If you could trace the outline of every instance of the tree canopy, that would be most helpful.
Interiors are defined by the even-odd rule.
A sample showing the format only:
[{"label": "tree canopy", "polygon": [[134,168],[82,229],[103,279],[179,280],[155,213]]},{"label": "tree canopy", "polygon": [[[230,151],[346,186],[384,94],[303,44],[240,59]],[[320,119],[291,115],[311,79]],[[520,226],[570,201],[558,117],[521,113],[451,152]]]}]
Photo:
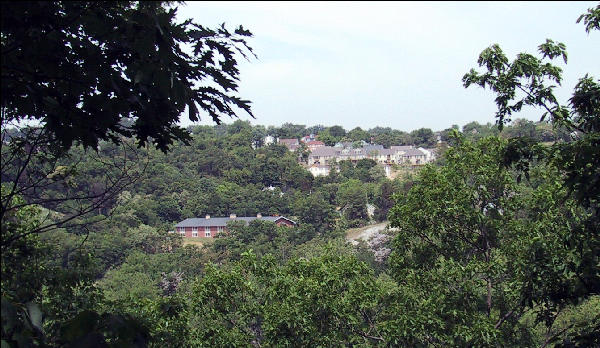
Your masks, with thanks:
[{"label": "tree canopy", "polygon": [[120,136],[134,136],[141,146],[149,141],[164,151],[173,141],[189,139],[188,133],[176,124],[186,108],[190,121],[197,121],[203,112],[219,124],[223,115],[235,116],[235,106],[251,114],[250,102],[235,95],[238,87],[239,72],[235,55],[240,52],[244,57],[252,51],[245,40],[252,34],[241,26],[231,33],[224,25],[216,29],[209,29],[190,20],[175,23],[177,8],[162,2],[1,2],[2,57],[1,61],[2,77],[0,98],[3,124],[28,120],[36,121],[48,135],[47,141],[66,150],[74,143],[96,148],[100,139],[118,141]]}]

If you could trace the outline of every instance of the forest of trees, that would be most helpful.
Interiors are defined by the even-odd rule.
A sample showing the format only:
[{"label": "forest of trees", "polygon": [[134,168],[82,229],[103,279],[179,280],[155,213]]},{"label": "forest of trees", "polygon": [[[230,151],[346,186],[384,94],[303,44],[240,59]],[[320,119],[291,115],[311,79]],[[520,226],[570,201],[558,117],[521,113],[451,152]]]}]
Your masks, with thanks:
[{"label": "forest of trees", "polygon": [[[167,3],[2,2],[2,128],[1,245],[2,347],[325,346],[449,346],[588,347],[600,345],[600,82],[587,75],[581,78],[567,103],[558,101],[550,84],[561,81],[562,72],[551,61],[566,58],[565,45],[548,40],[539,47],[540,57],[523,53],[511,62],[496,44],[483,51],[477,63],[482,71],[473,69],[462,78],[465,88],[475,84],[496,93],[496,124],[471,123],[436,132],[425,128],[409,132],[379,127],[368,130],[286,123],[279,127],[254,126],[240,119],[228,125],[178,127],[176,122],[186,107],[192,120],[205,113],[217,122],[238,107],[252,115],[250,103],[237,96],[236,52],[252,57],[248,30],[208,29],[191,21],[175,25],[175,5]],[[375,161],[344,162],[328,176],[314,178],[299,162],[300,155],[279,144],[263,145],[264,135],[296,139],[312,133],[327,144],[343,141],[364,141],[388,146],[408,144],[437,148],[439,160],[389,180]],[[201,247],[185,244],[180,234],[168,233],[178,221],[191,217],[230,215],[287,215],[299,223],[291,229],[263,221],[230,225],[230,232]],[[345,239],[347,229],[387,220],[391,227],[370,241],[351,244]],[[578,18],[588,32],[600,30],[600,5]],[[539,123],[516,118],[524,104],[543,109]],[[193,53],[183,53],[183,44],[195,46]]]}]

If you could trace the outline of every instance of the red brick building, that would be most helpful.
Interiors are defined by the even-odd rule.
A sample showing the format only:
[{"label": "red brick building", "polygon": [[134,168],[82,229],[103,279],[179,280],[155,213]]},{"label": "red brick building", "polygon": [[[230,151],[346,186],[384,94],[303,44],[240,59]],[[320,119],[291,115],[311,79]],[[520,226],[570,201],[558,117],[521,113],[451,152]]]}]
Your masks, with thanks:
[{"label": "red brick building", "polygon": [[247,224],[252,221],[257,219],[265,221],[270,221],[279,226],[295,226],[296,222],[285,217],[281,216],[263,216],[259,214],[255,217],[238,217],[233,214],[228,217],[218,217],[212,218],[208,215],[204,218],[189,218],[179,223],[175,227],[175,232],[180,234],[185,237],[214,238],[217,234],[227,232],[227,223],[231,221],[243,221]]}]

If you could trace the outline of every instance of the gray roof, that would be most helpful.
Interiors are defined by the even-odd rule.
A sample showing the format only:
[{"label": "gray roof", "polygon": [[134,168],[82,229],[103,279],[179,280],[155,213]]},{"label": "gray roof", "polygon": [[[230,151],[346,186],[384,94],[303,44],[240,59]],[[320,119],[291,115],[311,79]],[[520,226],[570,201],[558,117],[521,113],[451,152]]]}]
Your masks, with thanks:
[{"label": "gray roof", "polygon": [[406,150],[414,148],[414,146],[412,145],[404,145],[400,146],[391,146],[390,148],[391,150],[400,151],[406,151]]},{"label": "gray roof", "polygon": [[175,225],[175,227],[199,227],[222,226],[226,226],[228,221],[244,221],[248,223],[254,220],[259,219],[264,221],[268,221],[275,222],[281,219],[284,219],[296,224],[296,222],[292,220],[282,216],[266,216],[259,218],[255,217],[237,217],[233,219],[229,217],[212,217],[208,219],[204,218],[189,218]]},{"label": "gray roof", "polygon": [[384,149],[383,145],[366,145],[361,148],[367,153],[374,150],[382,150]]},{"label": "gray roof", "polygon": [[378,155],[383,156],[391,155],[395,155],[397,151],[396,151],[392,149],[380,149],[382,150],[378,150]]},{"label": "gray roof", "polygon": [[425,156],[426,154],[421,151],[422,150],[411,148],[413,149],[407,149],[403,156]]},{"label": "gray roof", "polygon": [[313,149],[309,155],[309,156],[313,157],[318,156],[335,156],[339,154],[340,150],[336,148],[327,146],[320,146],[322,147],[317,147]]},{"label": "gray roof", "polygon": [[336,147],[351,148],[353,143],[354,142],[339,142],[335,144],[335,148]]}]

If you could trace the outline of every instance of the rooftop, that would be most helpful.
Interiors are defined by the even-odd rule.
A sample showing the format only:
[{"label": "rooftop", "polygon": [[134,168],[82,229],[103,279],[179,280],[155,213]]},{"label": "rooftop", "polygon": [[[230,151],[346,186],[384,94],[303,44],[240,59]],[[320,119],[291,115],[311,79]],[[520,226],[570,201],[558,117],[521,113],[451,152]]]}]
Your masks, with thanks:
[{"label": "rooftop", "polygon": [[244,221],[247,223],[257,219],[265,221],[276,222],[281,219],[284,219],[296,224],[296,222],[285,217],[281,216],[270,216],[258,217],[255,216],[251,217],[237,217],[233,218],[229,217],[201,218],[189,218],[185,220],[178,223],[175,227],[198,227],[221,226],[226,226],[229,221]]}]

